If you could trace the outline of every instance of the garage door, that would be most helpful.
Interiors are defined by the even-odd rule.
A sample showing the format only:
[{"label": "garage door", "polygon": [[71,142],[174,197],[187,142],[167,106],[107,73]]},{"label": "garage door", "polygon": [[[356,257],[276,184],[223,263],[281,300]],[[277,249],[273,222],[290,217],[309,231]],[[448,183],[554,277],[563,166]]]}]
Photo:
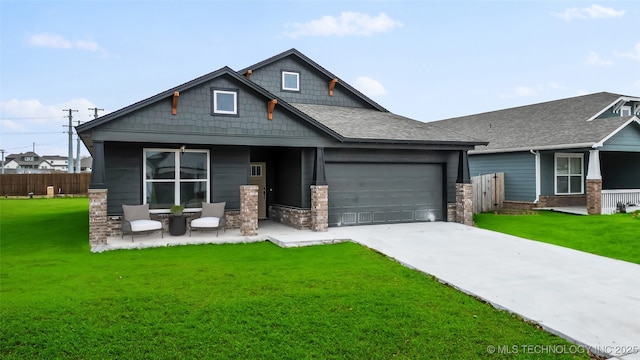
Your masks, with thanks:
[{"label": "garage door", "polygon": [[326,174],[329,187],[329,226],[337,226],[443,220],[443,166],[439,164],[384,164],[362,163],[326,163]]}]

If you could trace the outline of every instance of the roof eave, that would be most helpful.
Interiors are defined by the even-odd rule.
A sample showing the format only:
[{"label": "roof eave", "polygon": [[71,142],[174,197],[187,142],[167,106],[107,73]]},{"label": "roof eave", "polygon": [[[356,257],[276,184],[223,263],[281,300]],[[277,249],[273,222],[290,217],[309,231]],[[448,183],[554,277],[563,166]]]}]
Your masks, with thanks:
[{"label": "roof eave", "polygon": [[491,149],[471,150],[468,154],[484,154],[501,153],[518,152],[544,150],[558,150],[580,148],[591,148],[597,143],[593,142],[587,142],[583,143],[563,144],[551,145],[537,146],[521,147],[513,148]]}]

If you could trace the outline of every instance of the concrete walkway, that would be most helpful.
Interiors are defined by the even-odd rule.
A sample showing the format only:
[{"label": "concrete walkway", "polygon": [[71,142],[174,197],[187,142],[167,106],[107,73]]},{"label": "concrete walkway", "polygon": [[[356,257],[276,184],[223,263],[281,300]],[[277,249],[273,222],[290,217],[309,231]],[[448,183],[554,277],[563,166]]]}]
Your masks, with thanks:
[{"label": "concrete walkway", "polygon": [[[267,240],[284,247],[292,247],[332,243],[351,240],[381,252],[407,266],[429,274],[463,291],[538,324],[548,331],[577,344],[594,353],[626,360],[640,360],[640,265],[634,264],[454,223],[439,222],[330,228],[328,232],[299,231],[273,222],[261,222],[257,237],[242,237],[237,230],[230,230],[216,238],[215,233],[194,233],[192,237],[165,235],[163,239],[158,235],[136,236],[134,243],[130,238],[109,238],[108,245],[91,250],[100,251],[122,248],[139,248],[188,244],[251,242]],[[498,346],[533,346],[541,344],[486,344]]]}]

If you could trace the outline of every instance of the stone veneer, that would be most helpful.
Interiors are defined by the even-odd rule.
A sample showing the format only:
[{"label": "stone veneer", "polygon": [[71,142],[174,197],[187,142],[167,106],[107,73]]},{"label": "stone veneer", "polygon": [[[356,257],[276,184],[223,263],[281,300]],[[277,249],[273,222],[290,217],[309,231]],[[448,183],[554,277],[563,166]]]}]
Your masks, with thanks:
[{"label": "stone veneer", "polygon": [[586,194],[587,211],[589,215],[594,215],[602,213],[602,194],[602,179],[586,179],[586,188],[587,196]]},{"label": "stone veneer", "polygon": [[107,189],[88,189],[89,207],[89,241],[91,245],[106,244],[110,232],[107,214]]},{"label": "stone veneer", "polygon": [[449,222],[455,222],[456,220],[456,213],[457,205],[454,203],[448,203],[447,206],[447,216],[446,221]]},{"label": "stone veneer", "polygon": [[242,236],[250,236],[257,235],[258,223],[258,186],[254,185],[242,185],[240,188],[240,215],[241,219],[240,230]]},{"label": "stone veneer", "polygon": [[542,195],[539,197],[539,201],[536,205],[536,207],[551,207],[574,206],[586,206],[586,195]]},{"label": "stone veneer", "polygon": [[311,228],[311,211],[312,210],[281,205],[274,205],[269,207],[269,219],[300,230],[307,230]]},{"label": "stone veneer", "polygon": [[328,185],[311,185],[311,230],[321,232],[328,230]]},{"label": "stone veneer", "polygon": [[473,225],[473,185],[470,183],[456,183],[456,222],[467,225]]}]

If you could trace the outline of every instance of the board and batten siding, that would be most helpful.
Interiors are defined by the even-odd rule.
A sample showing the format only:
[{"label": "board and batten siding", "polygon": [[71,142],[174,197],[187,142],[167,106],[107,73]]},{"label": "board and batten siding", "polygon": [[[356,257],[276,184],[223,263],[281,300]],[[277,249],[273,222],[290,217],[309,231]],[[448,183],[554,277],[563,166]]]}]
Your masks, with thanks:
[{"label": "board and batten siding", "polygon": [[510,201],[525,201],[532,202],[536,199],[535,156],[529,152],[516,152],[514,153],[474,154],[469,154],[469,161],[470,175],[474,176],[502,172],[504,172],[505,200]]},{"label": "board and batten siding", "polygon": [[121,143],[105,142],[105,180],[108,190],[107,213],[110,215],[122,215],[122,205],[138,205],[142,203],[142,155],[143,148],[141,144],[129,143]]}]

